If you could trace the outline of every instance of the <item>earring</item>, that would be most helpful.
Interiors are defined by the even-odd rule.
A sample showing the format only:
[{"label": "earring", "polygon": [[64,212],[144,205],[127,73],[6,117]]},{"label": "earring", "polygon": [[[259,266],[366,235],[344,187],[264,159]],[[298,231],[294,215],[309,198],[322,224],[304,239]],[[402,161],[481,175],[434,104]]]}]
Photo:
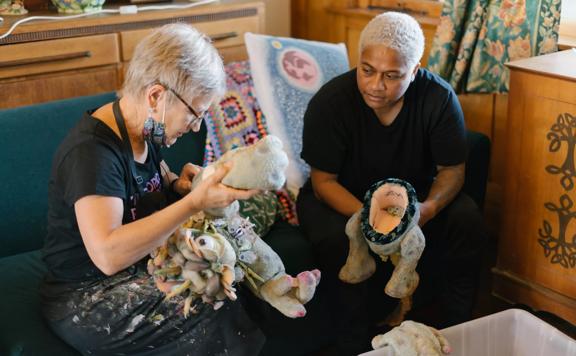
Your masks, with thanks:
[{"label": "earring", "polygon": [[155,121],[152,116],[153,110],[152,108],[148,108],[148,118],[145,120],[143,130],[143,135],[145,139],[150,140],[157,145],[163,145],[165,137],[165,125],[163,122],[161,123]]}]

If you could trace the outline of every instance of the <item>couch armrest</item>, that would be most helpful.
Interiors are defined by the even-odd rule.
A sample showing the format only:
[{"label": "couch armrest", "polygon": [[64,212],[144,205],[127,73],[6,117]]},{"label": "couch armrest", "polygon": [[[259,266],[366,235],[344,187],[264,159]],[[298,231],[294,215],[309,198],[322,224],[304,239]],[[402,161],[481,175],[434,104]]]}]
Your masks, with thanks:
[{"label": "couch armrest", "polygon": [[469,195],[476,203],[481,210],[483,209],[486,191],[489,168],[491,144],[489,138],[484,134],[470,130],[467,132],[468,150],[468,157],[466,163],[465,183],[464,184],[463,191]]}]

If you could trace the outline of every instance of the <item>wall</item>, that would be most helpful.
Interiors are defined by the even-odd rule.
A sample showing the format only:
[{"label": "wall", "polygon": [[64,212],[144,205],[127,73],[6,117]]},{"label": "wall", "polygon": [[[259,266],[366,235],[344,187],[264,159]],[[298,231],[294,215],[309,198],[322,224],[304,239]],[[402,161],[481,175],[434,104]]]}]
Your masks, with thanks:
[{"label": "wall", "polygon": [[559,49],[562,50],[568,49],[572,47],[576,49],[576,0],[563,0],[561,6],[562,6],[561,13],[561,18],[559,30],[559,39],[558,41]]},{"label": "wall", "polygon": [[561,35],[565,35],[576,36],[576,0],[563,0],[562,3],[561,18],[560,31]]},{"label": "wall", "polygon": [[291,16],[290,15],[290,0],[264,0],[266,8],[265,11],[265,32],[268,34],[278,36],[289,37],[291,32],[290,23]]}]

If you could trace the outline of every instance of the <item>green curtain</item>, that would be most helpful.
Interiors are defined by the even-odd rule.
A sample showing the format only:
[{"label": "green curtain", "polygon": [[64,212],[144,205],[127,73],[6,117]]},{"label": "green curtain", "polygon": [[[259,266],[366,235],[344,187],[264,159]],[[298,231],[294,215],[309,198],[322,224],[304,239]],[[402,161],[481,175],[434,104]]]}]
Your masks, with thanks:
[{"label": "green curtain", "polygon": [[561,0],[444,0],[442,15],[436,32],[428,62],[428,69],[440,75],[450,83],[458,93],[500,93],[508,91],[509,71],[505,66],[506,62],[557,51],[558,28],[560,19]]}]

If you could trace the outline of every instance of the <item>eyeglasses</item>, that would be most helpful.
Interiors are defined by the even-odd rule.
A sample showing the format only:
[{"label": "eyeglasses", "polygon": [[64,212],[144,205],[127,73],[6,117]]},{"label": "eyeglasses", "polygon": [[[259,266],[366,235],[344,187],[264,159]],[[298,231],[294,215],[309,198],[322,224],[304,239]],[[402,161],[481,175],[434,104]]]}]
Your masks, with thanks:
[{"label": "eyeglasses", "polygon": [[163,86],[172,93],[186,106],[189,111],[194,117],[194,118],[190,124],[192,126],[196,125],[197,123],[202,121],[206,113],[206,111],[205,111],[200,114],[199,114],[194,110],[192,106],[187,103],[177,92],[170,87],[162,83],[158,83]]}]

